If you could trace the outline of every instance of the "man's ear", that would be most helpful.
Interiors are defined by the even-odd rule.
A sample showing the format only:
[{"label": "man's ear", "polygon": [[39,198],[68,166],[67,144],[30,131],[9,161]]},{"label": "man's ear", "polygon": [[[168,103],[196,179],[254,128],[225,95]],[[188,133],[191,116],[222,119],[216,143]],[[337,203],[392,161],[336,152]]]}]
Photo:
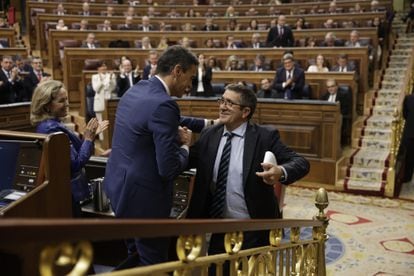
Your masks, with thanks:
[{"label": "man's ear", "polygon": [[242,116],[243,118],[247,118],[250,114],[251,112],[251,108],[249,107],[243,107],[242,112]]},{"label": "man's ear", "polygon": [[180,76],[183,72],[181,65],[177,64],[176,64],[173,69],[173,76],[176,77]]}]

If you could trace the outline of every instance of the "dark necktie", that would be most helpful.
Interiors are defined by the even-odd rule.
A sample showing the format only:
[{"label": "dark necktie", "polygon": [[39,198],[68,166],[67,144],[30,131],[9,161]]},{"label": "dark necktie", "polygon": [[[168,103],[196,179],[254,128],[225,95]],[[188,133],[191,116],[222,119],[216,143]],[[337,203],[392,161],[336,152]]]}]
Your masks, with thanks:
[{"label": "dark necktie", "polygon": [[10,72],[8,71],[6,71],[6,75],[9,80],[10,78]]},{"label": "dark necktie", "polygon": [[222,155],[220,161],[217,177],[216,185],[216,189],[213,195],[212,202],[209,212],[212,218],[222,218],[225,204],[227,179],[229,168],[229,164],[231,152],[231,140],[234,134],[230,133],[226,133],[225,136],[227,136],[227,140],[223,149]]},{"label": "dark necktie", "polygon": [[41,72],[37,72],[37,77],[40,82],[41,80],[42,76]]},{"label": "dark necktie", "polygon": [[288,73],[287,80],[291,79],[291,71],[288,71]]}]

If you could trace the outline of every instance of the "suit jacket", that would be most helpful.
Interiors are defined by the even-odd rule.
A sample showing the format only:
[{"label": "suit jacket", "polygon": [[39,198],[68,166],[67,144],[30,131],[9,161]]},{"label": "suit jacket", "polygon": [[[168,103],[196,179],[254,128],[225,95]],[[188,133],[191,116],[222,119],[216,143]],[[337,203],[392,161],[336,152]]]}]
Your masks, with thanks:
[{"label": "suit jacket", "polygon": [[268,47],[293,47],[294,45],[294,39],[292,30],[288,27],[287,26],[283,26],[283,34],[279,34],[278,26],[275,26],[269,30],[267,38],[266,43]]},{"label": "suit jacket", "polygon": [[[347,72],[357,71],[356,70],[356,68],[354,64],[350,63],[349,62],[346,66]],[[340,71],[340,67],[337,65],[333,67],[331,71],[338,72]]]},{"label": "suit jacket", "polygon": [[[86,42],[82,42],[81,47],[82,48],[89,48]],[[100,48],[100,44],[98,43],[94,43],[92,44],[96,47],[94,48]]]},{"label": "suit jacket", "polygon": [[197,93],[198,81],[198,70],[196,76],[194,77],[192,81],[192,85],[191,96],[202,96],[207,97],[214,96],[211,82],[212,78],[212,71],[211,67],[205,67],[205,73],[202,77],[202,82],[204,90],[204,92],[202,93]]},{"label": "suit jacket", "polygon": [[[271,70],[270,65],[265,63],[265,64],[262,65],[259,69],[259,71],[267,71]],[[248,70],[251,71],[256,71],[256,65],[252,64],[251,67],[250,65]]]},{"label": "suit jacket", "polygon": [[264,90],[260,89],[257,93],[257,95],[256,93],[257,98],[278,98],[278,93],[274,89]]},{"label": "suit jacket", "polygon": [[94,112],[103,112],[105,108],[105,100],[111,98],[111,94],[115,91],[116,83],[115,76],[110,74],[111,73],[107,73],[103,75],[98,73],[99,74],[96,74],[92,75],[91,81],[92,87],[95,92],[93,108]]},{"label": "suit jacket", "polygon": [[[350,94],[346,91],[341,90],[339,86],[337,92],[335,101],[340,103],[340,105],[341,113],[344,119],[348,119],[351,118],[352,114],[352,95]],[[331,93],[327,92],[322,95],[320,99],[323,100],[329,100],[330,94]]]},{"label": "suit jacket", "polygon": [[405,124],[404,133],[404,137],[407,138],[414,138],[414,93],[410,95],[406,96],[403,103],[403,116],[406,121]]},{"label": "suit jacket", "polygon": [[[143,25],[139,25],[137,29],[137,30],[142,31],[144,31],[144,29]],[[149,30],[150,31],[152,31],[156,29],[151,25],[148,26]]]},{"label": "suit jacket", "polygon": [[290,88],[291,92],[292,99],[298,99],[302,97],[302,94],[303,88],[305,84],[305,75],[304,70],[296,66],[295,66],[293,70],[293,83],[289,86],[285,86],[287,87],[283,88],[283,82],[285,82],[287,77],[286,74],[286,68],[282,67],[276,70],[276,75],[274,78],[274,82],[272,88],[276,90],[278,93],[278,98],[284,98],[285,91],[286,92]]},{"label": "suit jacket", "polygon": [[205,25],[200,29],[203,31],[218,31],[219,29],[219,27],[218,26],[214,24],[214,25],[209,26]]},{"label": "suit jacket", "polygon": [[[290,184],[305,176],[309,170],[309,165],[308,161],[284,145],[280,140],[279,132],[276,129],[265,126],[260,126],[256,124],[248,124],[245,135],[245,144],[243,158],[243,177],[244,195],[248,211],[252,219],[265,218],[278,218],[280,215],[277,200],[274,195],[273,186],[264,183],[261,177],[256,176],[256,172],[263,170],[260,164],[263,160],[266,151],[272,151],[275,155],[279,164],[285,168],[288,176],[283,184]],[[193,218],[204,218],[209,217],[208,213],[213,189],[211,187],[214,165],[220,140],[223,134],[224,129],[224,125],[215,125],[215,126],[204,129],[200,136],[198,141],[191,147],[190,154],[190,167],[196,167],[197,173],[194,188],[188,212],[188,217]]]},{"label": "suit jacket", "polygon": [[3,48],[9,48],[10,46],[8,42],[9,41],[4,40],[0,40],[0,44],[2,47]]},{"label": "suit jacket", "polygon": [[41,133],[48,134],[60,131],[66,134],[70,141],[70,151],[71,173],[71,180],[72,194],[75,201],[80,201],[85,199],[89,197],[89,189],[87,184],[86,179],[83,174],[82,170],[88,161],[93,152],[94,148],[93,142],[87,140],[83,140],[78,137],[75,133],[70,130],[63,124],[57,119],[49,119],[41,122],[37,125],[36,132]]},{"label": "suit jacket", "polygon": [[[34,90],[37,86],[39,82],[38,76],[36,74],[33,70],[31,70],[28,75],[24,78],[23,82],[24,88],[26,92],[26,96],[29,101],[30,101]],[[42,71],[41,74],[42,77],[50,77],[50,74],[47,73]]]},{"label": "suit jacket", "polygon": [[[168,94],[160,80],[155,77],[148,80],[142,80],[120,99],[117,109],[112,142],[112,151],[107,163],[104,184],[106,193],[110,199],[116,217],[152,218],[165,218],[169,216],[172,205],[173,189],[173,180],[187,167],[188,155],[186,150],[180,147],[177,140],[178,136],[178,127],[181,121],[179,106]],[[186,124],[191,129],[191,124]],[[190,122],[195,121],[188,118]],[[200,123],[200,119],[195,122]]]},{"label": "suit jacket", "polygon": [[22,101],[22,100],[26,100],[25,97],[25,92],[22,80],[16,81],[12,83],[10,82],[9,81],[6,75],[0,67],[0,80],[2,83],[2,85],[0,85],[0,104],[4,104]]},{"label": "suit jacket", "polygon": [[[118,97],[122,97],[124,94],[131,86],[128,78],[124,77],[123,79],[121,76],[118,76],[117,81],[116,90],[117,88],[117,93]],[[140,75],[135,75],[133,72],[135,71],[132,71],[133,76],[132,80],[133,84],[135,84],[141,80],[141,79]]]},{"label": "suit jacket", "polygon": [[137,28],[132,25],[128,26],[124,24],[124,26],[123,24],[120,28],[119,26],[119,30],[137,30]]}]

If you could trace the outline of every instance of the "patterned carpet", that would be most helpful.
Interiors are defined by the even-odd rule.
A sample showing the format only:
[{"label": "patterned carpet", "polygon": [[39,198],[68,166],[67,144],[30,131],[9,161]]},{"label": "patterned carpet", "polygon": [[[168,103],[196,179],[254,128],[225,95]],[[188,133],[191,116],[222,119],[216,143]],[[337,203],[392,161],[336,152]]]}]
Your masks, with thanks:
[{"label": "patterned carpet", "polygon": [[[330,220],[327,232],[330,236],[326,250],[327,275],[414,275],[414,202],[404,200],[352,195],[344,193],[328,192],[330,202],[326,212]],[[287,187],[284,211],[284,218],[312,218],[317,212],[314,202],[316,190],[306,189],[295,187]],[[308,238],[311,234],[310,229],[304,229],[300,235]]]}]

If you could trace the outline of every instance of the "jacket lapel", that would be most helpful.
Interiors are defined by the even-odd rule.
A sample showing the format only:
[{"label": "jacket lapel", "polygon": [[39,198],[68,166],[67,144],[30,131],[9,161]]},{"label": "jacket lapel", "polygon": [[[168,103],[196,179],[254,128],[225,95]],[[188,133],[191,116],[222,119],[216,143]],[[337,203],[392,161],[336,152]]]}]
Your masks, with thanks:
[{"label": "jacket lapel", "polygon": [[248,123],[245,136],[244,154],[243,161],[243,186],[245,186],[249,173],[250,175],[250,170],[252,170],[252,163],[254,159],[254,155],[256,148],[256,144],[258,137],[258,135],[256,129],[252,124]]}]

